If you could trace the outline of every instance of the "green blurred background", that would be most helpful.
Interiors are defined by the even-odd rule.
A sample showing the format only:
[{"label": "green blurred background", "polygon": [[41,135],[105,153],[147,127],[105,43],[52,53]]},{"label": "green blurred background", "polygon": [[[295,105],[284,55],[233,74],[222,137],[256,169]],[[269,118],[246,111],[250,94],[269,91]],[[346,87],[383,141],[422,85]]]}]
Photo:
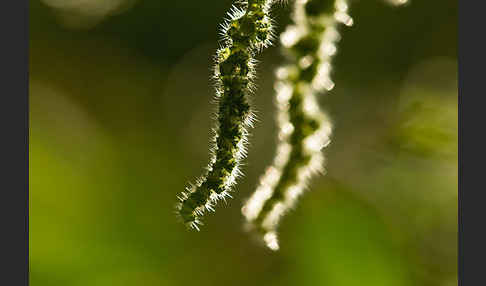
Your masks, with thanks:
[{"label": "green blurred background", "polygon": [[[451,286],[457,284],[457,0],[414,0],[405,7],[395,8],[378,1],[352,1],[350,11],[355,21],[354,27],[343,29],[333,73],[336,89],[321,98],[322,107],[330,114],[335,126],[332,144],[324,150],[327,157],[327,175],[316,179],[295,210],[284,219],[280,229],[281,250],[274,253],[255,243],[242,228],[241,204],[254,189],[260,175],[272,158],[276,141],[273,100],[273,71],[283,60],[278,46],[267,49],[259,58],[257,92],[253,99],[259,120],[252,132],[249,154],[233,200],[218,207],[216,214],[208,215],[201,233],[189,232],[175,219],[173,206],[177,195],[189,181],[200,175],[208,160],[213,90],[210,82],[212,57],[218,45],[218,26],[231,5],[231,0],[195,1],[131,0],[30,0],[30,277],[32,286],[80,285],[290,285]],[[290,6],[278,4],[274,14],[281,30],[288,21]]]}]

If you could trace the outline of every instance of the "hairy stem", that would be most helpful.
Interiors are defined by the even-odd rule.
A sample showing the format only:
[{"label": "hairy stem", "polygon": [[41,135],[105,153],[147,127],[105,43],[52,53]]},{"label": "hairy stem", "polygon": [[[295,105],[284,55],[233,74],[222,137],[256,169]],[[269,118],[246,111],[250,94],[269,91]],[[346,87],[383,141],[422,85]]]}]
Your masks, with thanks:
[{"label": "hairy stem", "polygon": [[255,192],[243,206],[242,211],[249,225],[258,231],[269,248],[275,250],[279,249],[276,232],[281,216],[294,206],[296,201],[306,187],[310,178],[315,174],[323,171],[324,158],[321,149],[329,144],[331,132],[331,124],[327,117],[319,108],[315,96],[333,88],[335,84],[330,80],[331,60],[336,51],[336,44],[340,37],[337,28],[338,24],[352,25],[352,19],[347,13],[347,4],[345,0],[328,1],[318,0],[296,0],[294,7],[293,22],[280,37],[281,41],[284,47],[284,52],[288,59],[289,65],[277,69],[276,100],[278,110],[279,144],[273,165],[268,168]]},{"label": "hairy stem", "polygon": [[214,77],[216,84],[216,98],[218,103],[217,118],[217,124],[213,141],[212,156],[208,165],[206,174],[197,180],[196,184],[190,186],[179,197],[180,202],[177,206],[177,211],[184,223],[190,227],[198,230],[201,223],[201,218],[208,209],[212,211],[218,200],[227,198],[238,174],[241,161],[245,155],[245,147],[247,140],[247,128],[251,127],[252,115],[248,101],[248,97],[254,87],[252,81],[255,71],[255,55],[264,48],[271,44],[272,34],[272,22],[269,16],[270,8],[274,0],[249,0],[247,1],[238,1],[228,14],[229,18],[222,26],[223,46],[216,52],[215,61]]}]

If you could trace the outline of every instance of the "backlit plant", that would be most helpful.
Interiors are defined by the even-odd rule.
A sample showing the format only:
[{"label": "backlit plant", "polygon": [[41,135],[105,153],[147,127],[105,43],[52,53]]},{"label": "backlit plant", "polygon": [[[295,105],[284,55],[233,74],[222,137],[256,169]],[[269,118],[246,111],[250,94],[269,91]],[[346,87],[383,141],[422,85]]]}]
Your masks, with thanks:
[{"label": "backlit plant", "polygon": [[[277,119],[279,130],[277,151],[272,165],[267,168],[255,192],[245,203],[242,209],[248,228],[256,232],[271,250],[279,249],[276,230],[282,216],[295,205],[298,198],[307,187],[311,178],[317,174],[323,173],[324,157],[321,150],[329,144],[332,128],[329,118],[320,108],[316,99],[332,89],[334,84],[330,77],[333,57],[336,53],[340,35],[338,30],[340,23],[350,27],[354,22],[348,14],[348,0],[295,0],[292,21],[279,38],[288,63],[278,68],[276,72],[277,80],[275,84],[276,96],[275,100],[278,111]],[[208,211],[213,211],[217,202],[228,198],[240,172],[239,168],[246,153],[248,130],[252,125],[253,117],[248,97],[256,90],[254,84],[256,56],[260,51],[272,44],[274,26],[269,12],[276,0],[249,0],[236,2],[228,14],[229,18],[222,24],[223,45],[215,54],[214,78],[216,87],[217,115],[212,144],[210,161],[205,174],[180,194],[176,212],[184,223],[191,228],[198,230],[203,216]],[[394,4],[405,4],[405,0],[385,0]]]},{"label": "backlit plant", "polygon": [[229,192],[235,183],[236,177],[240,174],[239,167],[246,152],[248,129],[251,125],[253,116],[247,98],[254,89],[252,81],[255,75],[255,55],[264,48],[271,44],[272,36],[272,21],[269,16],[270,8],[274,1],[270,0],[250,0],[248,1],[238,1],[228,13],[229,17],[222,26],[223,45],[217,52],[215,58],[214,77],[216,84],[216,99],[218,103],[217,120],[217,125],[214,131],[213,146],[211,151],[212,155],[205,175],[198,179],[196,183],[187,188],[179,197],[180,202],[177,207],[180,216],[185,224],[194,229],[199,229],[201,218],[207,210],[213,211],[216,203],[220,200],[230,196]]}]

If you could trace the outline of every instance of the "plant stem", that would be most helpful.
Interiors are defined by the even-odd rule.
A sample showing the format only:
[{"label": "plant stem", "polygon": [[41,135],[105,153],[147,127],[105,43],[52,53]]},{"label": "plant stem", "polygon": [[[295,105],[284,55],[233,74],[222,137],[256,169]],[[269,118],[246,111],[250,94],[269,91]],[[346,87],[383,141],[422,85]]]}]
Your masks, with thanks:
[{"label": "plant stem", "polygon": [[353,23],[351,17],[347,13],[347,4],[345,0],[328,1],[316,0],[296,0],[294,7],[293,22],[280,37],[286,55],[290,63],[286,66],[279,68],[276,73],[278,78],[276,85],[276,102],[278,110],[279,144],[273,165],[269,167],[262,177],[256,190],[242,208],[242,212],[250,226],[258,231],[269,248],[275,250],[279,248],[277,239],[276,230],[282,216],[295,205],[298,198],[307,186],[310,179],[315,174],[323,171],[324,158],[321,149],[329,144],[331,132],[331,124],[325,113],[321,111],[316,101],[316,96],[332,89],[334,85],[330,78],[332,56],[336,53],[336,44],[340,37],[337,29],[338,23],[343,23],[349,26]]},{"label": "plant stem", "polygon": [[248,96],[254,88],[253,81],[255,70],[255,55],[264,48],[271,44],[272,36],[272,22],[269,16],[269,9],[274,0],[250,0],[248,1],[238,1],[228,14],[230,18],[222,25],[223,45],[216,53],[215,62],[214,78],[216,83],[216,98],[218,103],[217,120],[213,142],[212,155],[205,175],[198,179],[196,184],[189,187],[179,197],[180,202],[177,206],[177,211],[185,224],[190,227],[198,230],[201,223],[201,218],[207,210],[213,211],[215,205],[219,200],[227,198],[240,172],[239,168],[242,160],[246,153],[245,146],[247,142],[248,129],[251,125],[253,116],[248,101]]}]

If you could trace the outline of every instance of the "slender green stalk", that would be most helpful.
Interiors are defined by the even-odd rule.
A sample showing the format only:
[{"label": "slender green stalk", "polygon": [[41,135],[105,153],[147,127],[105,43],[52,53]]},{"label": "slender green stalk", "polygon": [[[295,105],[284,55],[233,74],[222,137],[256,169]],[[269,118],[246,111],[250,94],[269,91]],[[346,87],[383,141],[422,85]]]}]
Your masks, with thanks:
[{"label": "slender green stalk", "polygon": [[276,251],[279,247],[276,232],[281,217],[294,206],[298,198],[307,186],[310,178],[315,174],[323,171],[324,158],[321,149],[329,144],[331,132],[331,124],[326,115],[319,108],[315,96],[323,93],[332,89],[335,85],[330,78],[331,66],[331,60],[336,51],[336,44],[340,37],[337,30],[338,24],[342,23],[349,26],[353,24],[352,18],[347,14],[347,0],[324,1],[320,0],[296,0],[294,7],[293,22],[282,35],[280,39],[284,47],[284,51],[289,61],[289,65],[279,68],[276,73],[278,80],[275,86],[276,92],[276,102],[278,110],[279,143],[273,165],[268,168],[255,192],[243,206],[242,212],[250,226],[258,231],[269,248]]},{"label": "slender green stalk", "polygon": [[237,177],[240,173],[239,167],[246,152],[245,147],[247,140],[248,129],[251,125],[253,116],[248,101],[248,96],[254,88],[252,81],[255,73],[255,55],[270,44],[273,36],[273,28],[272,21],[269,16],[270,8],[275,0],[250,0],[246,1],[237,1],[229,13],[229,19],[225,21],[222,27],[223,45],[216,53],[215,60],[214,78],[216,83],[216,98],[218,103],[217,120],[213,142],[212,155],[205,175],[198,179],[196,183],[187,188],[179,197],[180,202],[177,206],[177,212],[186,225],[197,230],[202,223],[201,218],[207,210],[214,211],[214,207],[219,200],[230,197],[229,193]]}]

